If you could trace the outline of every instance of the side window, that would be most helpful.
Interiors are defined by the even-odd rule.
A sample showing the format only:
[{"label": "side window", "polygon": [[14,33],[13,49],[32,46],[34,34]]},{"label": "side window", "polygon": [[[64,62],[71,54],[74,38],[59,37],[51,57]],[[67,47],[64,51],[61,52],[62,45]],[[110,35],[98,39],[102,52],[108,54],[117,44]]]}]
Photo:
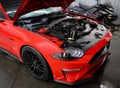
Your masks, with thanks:
[{"label": "side window", "polygon": [[5,17],[1,10],[0,11],[0,18],[5,19]]}]

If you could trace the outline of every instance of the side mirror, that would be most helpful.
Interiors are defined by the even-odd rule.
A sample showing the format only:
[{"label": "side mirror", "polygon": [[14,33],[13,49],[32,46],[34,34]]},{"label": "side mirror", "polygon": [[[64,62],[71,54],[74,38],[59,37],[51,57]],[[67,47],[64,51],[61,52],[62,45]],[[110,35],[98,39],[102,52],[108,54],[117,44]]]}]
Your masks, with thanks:
[{"label": "side mirror", "polygon": [[0,18],[0,22],[3,22],[5,19]]}]

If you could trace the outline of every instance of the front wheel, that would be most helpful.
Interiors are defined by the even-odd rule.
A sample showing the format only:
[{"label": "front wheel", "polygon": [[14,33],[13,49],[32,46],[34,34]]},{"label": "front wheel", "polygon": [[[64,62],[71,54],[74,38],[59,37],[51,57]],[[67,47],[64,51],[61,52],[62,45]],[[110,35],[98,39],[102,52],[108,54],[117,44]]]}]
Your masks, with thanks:
[{"label": "front wheel", "polygon": [[51,72],[49,67],[47,63],[41,54],[35,49],[31,47],[27,46],[23,48],[21,54],[24,62],[27,67],[32,75],[36,78],[41,80],[46,81],[50,79],[51,77]]}]

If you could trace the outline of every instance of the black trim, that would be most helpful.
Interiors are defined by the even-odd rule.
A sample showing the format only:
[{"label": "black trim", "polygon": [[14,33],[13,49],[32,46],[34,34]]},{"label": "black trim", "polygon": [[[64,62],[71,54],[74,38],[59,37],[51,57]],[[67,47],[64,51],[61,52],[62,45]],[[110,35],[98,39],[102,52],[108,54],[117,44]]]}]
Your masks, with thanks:
[{"label": "black trim", "polygon": [[60,81],[58,80],[53,80],[56,82],[69,85],[74,85],[81,84],[91,81],[95,79],[95,75],[92,76],[92,77],[85,79],[79,80],[73,83]]},{"label": "black trim", "polygon": [[14,58],[19,61],[20,61],[18,57],[14,55],[5,49],[1,47],[0,46],[0,50]]}]

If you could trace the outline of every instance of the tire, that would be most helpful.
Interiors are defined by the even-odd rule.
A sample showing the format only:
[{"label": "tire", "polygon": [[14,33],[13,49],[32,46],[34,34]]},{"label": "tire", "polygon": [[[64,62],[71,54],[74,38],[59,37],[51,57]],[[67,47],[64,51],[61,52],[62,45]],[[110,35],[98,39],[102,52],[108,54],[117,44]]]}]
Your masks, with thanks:
[{"label": "tire", "polygon": [[2,52],[2,50],[0,50],[0,55]]},{"label": "tire", "polygon": [[47,63],[41,54],[35,49],[31,47],[27,46],[26,46],[22,48],[21,55],[24,62],[26,66],[32,75],[33,76],[37,79],[41,80],[46,81],[50,80],[52,77],[52,75],[49,67]]},{"label": "tire", "polygon": [[102,25],[107,26],[107,24],[108,22],[106,17],[103,17],[102,21]]},{"label": "tire", "polygon": [[107,49],[111,48],[110,47],[111,41],[109,41],[107,45]]}]

